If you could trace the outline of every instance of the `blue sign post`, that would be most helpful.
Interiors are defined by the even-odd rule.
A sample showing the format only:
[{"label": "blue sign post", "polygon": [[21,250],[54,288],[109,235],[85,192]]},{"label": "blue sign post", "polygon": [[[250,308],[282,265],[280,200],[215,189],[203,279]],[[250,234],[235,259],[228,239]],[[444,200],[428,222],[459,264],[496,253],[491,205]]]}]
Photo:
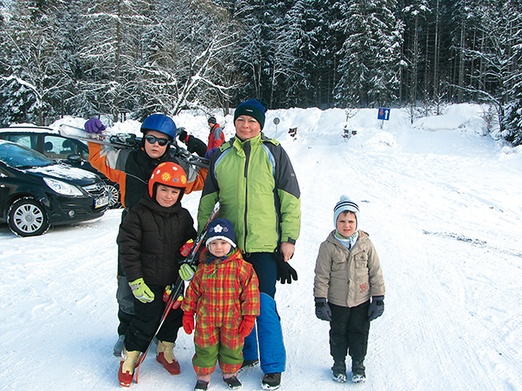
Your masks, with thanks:
[{"label": "blue sign post", "polygon": [[390,114],[390,109],[388,108],[378,108],[378,119],[381,120],[389,120]]},{"label": "blue sign post", "polygon": [[389,120],[390,116],[390,108],[378,108],[378,120],[382,120],[381,125],[381,129],[382,129],[384,121],[387,120]]}]

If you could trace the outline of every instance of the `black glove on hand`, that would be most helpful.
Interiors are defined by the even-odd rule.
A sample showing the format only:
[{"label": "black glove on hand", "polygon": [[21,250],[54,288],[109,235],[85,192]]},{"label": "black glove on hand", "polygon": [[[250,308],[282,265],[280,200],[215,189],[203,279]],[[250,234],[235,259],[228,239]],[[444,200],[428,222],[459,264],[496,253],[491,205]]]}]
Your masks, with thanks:
[{"label": "black glove on hand", "polygon": [[371,321],[377,318],[383,314],[384,310],[384,296],[373,296],[368,311],[369,321]]},{"label": "black glove on hand", "polygon": [[315,313],[317,318],[321,320],[327,321],[331,321],[331,310],[325,298],[315,298]]},{"label": "black glove on hand", "polygon": [[289,263],[284,261],[282,254],[277,253],[275,254],[277,269],[277,279],[283,284],[287,283],[290,284],[292,283],[292,280],[297,281],[298,280],[298,276],[296,271]]}]

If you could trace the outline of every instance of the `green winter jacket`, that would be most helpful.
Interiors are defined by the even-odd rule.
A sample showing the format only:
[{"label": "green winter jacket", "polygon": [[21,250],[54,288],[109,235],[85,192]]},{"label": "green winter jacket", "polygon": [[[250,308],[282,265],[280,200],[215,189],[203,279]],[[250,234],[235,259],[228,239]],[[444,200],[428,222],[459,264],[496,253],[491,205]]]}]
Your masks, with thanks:
[{"label": "green winter jacket", "polygon": [[243,141],[235,137],[223,145],[213,154],[198,211],[198,228],[202,229],[216,202],[220,202],[219,216],[229,219],[234,226],[237,244],[243,253],[260,252],[274,252],[281,242],[295,243],[300,233],[300,192],[296,176],[288,156],[277,140],[267,138],[262,133],[251,139]]}]

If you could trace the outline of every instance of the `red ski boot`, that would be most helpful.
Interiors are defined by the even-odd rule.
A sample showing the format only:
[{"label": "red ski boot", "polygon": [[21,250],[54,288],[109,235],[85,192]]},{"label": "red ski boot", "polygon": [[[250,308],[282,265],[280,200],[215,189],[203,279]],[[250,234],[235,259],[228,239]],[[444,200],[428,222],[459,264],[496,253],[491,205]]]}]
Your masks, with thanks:
[{"label": "red ski boot", "polygon": [[133,351],[127,352],[129,351],[124,350],[124,360],[120,361],[120,365],[118,373],[118,379],[121,386],[126,387],[130,387],[133,380],[134,371],[135,365],[138,359],[140,352],[138,351]]},{"label": "red ski boot", "polygon": [[156,360],[163,365],[168,372],[173,375],[179,375],[181,372],[179,363],[176,359],[173,352],[174,344],[173,342],[158,341],[158,347],[157,351]]}]

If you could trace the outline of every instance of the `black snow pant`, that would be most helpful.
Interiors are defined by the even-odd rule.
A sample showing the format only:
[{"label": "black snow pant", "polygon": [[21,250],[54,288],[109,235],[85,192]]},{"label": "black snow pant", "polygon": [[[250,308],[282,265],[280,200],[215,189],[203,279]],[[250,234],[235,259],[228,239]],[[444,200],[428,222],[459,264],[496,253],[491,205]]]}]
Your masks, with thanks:
[{"label": "black snow pant", "polygon": [[[149,303],[143,303],[136,299],[134,303],[135,313],[131,320],[130,325],[125,338],[125,348],[129,351],[137,350],[141,352],[144,352],[152,340],[159,325],[165,306],[163,299],[163,295],[165,287],[152,285],[148,287],[153,291],[155,297],[153,301]],[[180,307],[176,309],[171,309],[169,313],[157,335],[158,340],[169,342],[176,342],[179,329],[182,325],[183,312]]]},{"label": "black snow pant", "polygon": [[[133,317],[135,315],[134,304],[135,299],[131,289],[125,276],[119,254],[118,253],[117,276],[117,286],[116,297],[118,305],[118,318],[119,322],[117,331],[119,336],[126,335]],[[128,212],[126,208],[122,212],[122,221]]]},{"label": "black snow pant", "polygon": [[352,308],[339,306],[329,303],[332,313],[330,325],[330,352],[334,362],[345,362],[347,352],[351,356],[352,360],[362,360],[366,357],[370,323],[368,316],[369,301]]},{"label": "black snow pant", "polygon": [[135,314],[134,305],[135,298],[129,285],[128,284],[127,279],[123,276],[118,276],[118,285],[116,295],[117,300],[118,304],[118,318],[119,322],[118,329],[118,335],[125,335],[130,325],[131,320]]}]

